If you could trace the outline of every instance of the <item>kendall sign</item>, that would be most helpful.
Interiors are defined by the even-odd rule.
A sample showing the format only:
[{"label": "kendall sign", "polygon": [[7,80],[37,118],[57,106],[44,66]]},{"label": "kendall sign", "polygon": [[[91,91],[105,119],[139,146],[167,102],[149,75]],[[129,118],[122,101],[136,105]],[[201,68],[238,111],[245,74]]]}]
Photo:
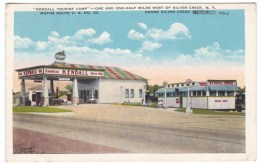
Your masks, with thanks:
[{"label": "kendall sign", "polygon": [[32,69],[23,71],[19,71],[18,75],[19,77],[30,76],[43,74],[46,75],[55,75],[72,76],[85,76],[100,77],[104,76],[104,72],[102,71],[91,71],[87,70],[71,69],[66,69],[48,68],[40,68],[38,69]]}]

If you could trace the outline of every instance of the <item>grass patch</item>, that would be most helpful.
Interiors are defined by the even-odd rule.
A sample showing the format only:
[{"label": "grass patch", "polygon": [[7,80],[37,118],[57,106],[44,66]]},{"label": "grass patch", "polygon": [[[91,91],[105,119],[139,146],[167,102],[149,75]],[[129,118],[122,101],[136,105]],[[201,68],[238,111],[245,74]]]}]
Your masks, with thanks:
[{"label": "grass patch", "polygon": [[[241,116],[245,116],[245,113],[240,112],[236,112],[220,111],[211,110],[203,109],[191,109],[193,110],[193,114],[199,114],[214,115],[232,115]],[[182,112],[186,113],[184,112],[186,112],[186,108],[179,108],[175,111]]]},{"label": "grass patch", "polygon": [[13,112],[17,113],[24,112],[33,112],[48,113],[53,113],[68,112],[72,112],[72,111],[67,109],[63,109],[51,107],[45,107],[29,106],[14,106],[13,108]]},{"label": "grass patch", "polygon": [[[142,105],[142,103],[123,103],[120,105],[127,106],[141,106],[145,107],[156,108],[157,107],[157,103],[153,103],[150,105]],[[120,104],[114,103],[111,105],[118,105]]]},{"label": "grass patch", "polygon": [[139,103],[122,103],[122,105],[127,106],[141,106],[143,104]]}]

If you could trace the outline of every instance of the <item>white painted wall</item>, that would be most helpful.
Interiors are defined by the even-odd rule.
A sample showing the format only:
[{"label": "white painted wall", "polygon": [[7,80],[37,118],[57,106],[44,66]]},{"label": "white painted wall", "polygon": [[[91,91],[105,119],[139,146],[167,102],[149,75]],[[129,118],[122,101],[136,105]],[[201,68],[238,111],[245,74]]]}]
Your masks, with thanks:
[{"label": "white painted wall", "polygon": [[[136,80],[129,80],[109,79],[100,79],[99,88],[99,102],[102,103],[120,103],[120,96],[121,98],[121,103],[125,102],[136,103],[141,103],[142,98],[139,97],[139,89],[145,90],[144,89],[144,85],[146,85],[146,81]],[[129,89],[129,98],[125,98],[125,89]],[[134,89],[134,98],[131,98],[131,94],[130,90],[133,89]],[[121,85],[122,87],[122,92],[121,89]]]},{"label": "white painted wall", "polygon": [[[191,97],[191,108],[211,109],[235,109],[235,97]],[[187,97],[183,97],[183,102],[182,104],[185,109],[187,106]]]},{"label": "white painted wall", "polygon": [[235,97],[208,97],[208,109],[235,109]]},{"label": "white painted wall", "polygon": [[31,106],[36,106],[36,101],[33,102],[32,100],[32,96],[33,92],[42,92],[42,90],[29,90],[29,99],[31,102]]},{"label": "white painted wall", "polygon": [[[188,102],[187,103],[188,98],[187,97],[183,97],[182,103],[182,107],[187,108]],[[192,100],[190,96],[189,101],[190,105],[192,105]]]},{"label": "white painted wall", "polygon": [[[180,98],[178,97],[167,97],[166,100],[168,108],[169,107],[180,107]],[[158,100],[159,102],[160,100],[164,101],[164,97],[159,97]]]}]

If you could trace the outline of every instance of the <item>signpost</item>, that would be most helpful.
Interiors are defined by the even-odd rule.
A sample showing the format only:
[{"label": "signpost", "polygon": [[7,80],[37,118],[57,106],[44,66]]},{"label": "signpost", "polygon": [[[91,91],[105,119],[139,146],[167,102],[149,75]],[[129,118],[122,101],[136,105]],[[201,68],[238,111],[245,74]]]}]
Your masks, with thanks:
[{"label": "signpost", "polygon": [[192,113],[192,111],[190,105],[190,90],[189,92],[190,88],[191,84],[192,84],[192,80],[188,79],[187,79],[185,83],[186,83],[188,93],[187,96],[188,94],[187,103],[186,113]]},{"label": "signpost", "polygon": [[143,96],[143,105],[146,105],[146,98],[145,100],[146,92],[146,85],[143,86],[144,91]]},{"label": "signpost", "polygon": [[165,81],[163,82],[164,90],[164,99],[163,108],[167,108],[167,101],[166,103],[167,99],[167,82]]}]

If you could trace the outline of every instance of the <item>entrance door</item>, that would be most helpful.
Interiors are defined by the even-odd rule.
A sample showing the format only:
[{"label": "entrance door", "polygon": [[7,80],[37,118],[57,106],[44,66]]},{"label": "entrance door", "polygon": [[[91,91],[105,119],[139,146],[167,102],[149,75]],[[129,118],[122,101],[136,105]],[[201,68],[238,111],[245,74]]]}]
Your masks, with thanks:
[{"label": "entrance door", "polygon": [[83,90],[83,102],[86,103],[87,99],[86,90]]},{"label": "entrance door", "polygon": [[180,98],[180,108],[182,108],[183,97],[181,95]]},{"label": "entrance door", "polygon": [[85,90],[80,90],[80,93],[79,98],[81,99],[81,103],[86,103],[87,99],[87,91]]}]

